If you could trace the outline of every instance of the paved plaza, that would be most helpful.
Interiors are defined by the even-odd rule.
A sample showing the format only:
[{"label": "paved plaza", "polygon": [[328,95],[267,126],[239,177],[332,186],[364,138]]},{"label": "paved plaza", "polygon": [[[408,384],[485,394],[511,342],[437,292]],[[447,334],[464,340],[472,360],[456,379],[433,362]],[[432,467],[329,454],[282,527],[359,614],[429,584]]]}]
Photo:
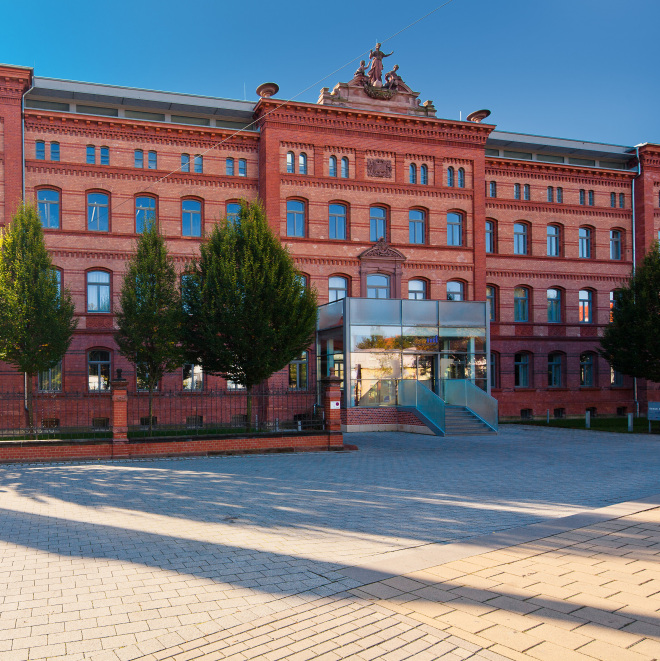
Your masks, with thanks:
[{"label": "paved plaza", "polygon": [[446,439],[408,434],[352,434],[345,440],[359,446],[359,452],[0,466],[0,661],[36,659],[177,659],[357,659],[540,659],[638,661],[660,657],[660,498],[660,437],[508,426],[497,436]]}]

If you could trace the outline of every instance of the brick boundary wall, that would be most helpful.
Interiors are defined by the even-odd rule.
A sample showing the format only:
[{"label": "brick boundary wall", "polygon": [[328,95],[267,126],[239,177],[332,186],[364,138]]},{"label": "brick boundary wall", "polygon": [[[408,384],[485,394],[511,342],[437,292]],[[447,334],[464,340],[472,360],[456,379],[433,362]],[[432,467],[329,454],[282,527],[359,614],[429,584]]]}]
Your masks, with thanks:
[{"label": "brick boundary wall", "polygon": [[389,431],[401,431],[424,434],[435,434],[413,412],[393,406],[385,407],[355,407],[342,410],[342,432]]},{"label": "brick boundary wall", "polygon": [[238,437],[174,440],[170,439],[144,439],[113,444],[110,439],[78,441],[78,442],[53,440],[13,441],[0,443],[0,463],[65,461],[69,460],[191,456],[210,456],[214,455],[282,452],[339,451],[344,449],[342,433],[338,432],[324,432],[324,433],[289,435],[270,435],[262,437]]}]

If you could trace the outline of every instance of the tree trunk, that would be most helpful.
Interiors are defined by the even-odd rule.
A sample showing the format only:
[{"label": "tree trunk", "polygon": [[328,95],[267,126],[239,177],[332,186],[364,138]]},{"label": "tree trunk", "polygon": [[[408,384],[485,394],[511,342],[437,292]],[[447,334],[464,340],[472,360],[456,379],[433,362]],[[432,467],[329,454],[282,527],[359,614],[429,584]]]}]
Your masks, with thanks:
[{"label": "tree trunk", "polygon": [[34,429],[33,410],[33,390],[32,375],[27,373],[25,375],[25,393],[26,405],[25,409],[26,413],[26,424],[29,431],[34,431],[36,438],[36,430]]},{"label": "tree trunk", "polygon": [[246,431],[251,431],[252,407],[252,390],[251,386],[246,388],[247,398],[247,402],[246,425]]},{"label": "tree trunk", "polygon": [[153,418],[153,385],[150,381],[149,386],[148,412],[149,420],[149,435],[152,436]]}]

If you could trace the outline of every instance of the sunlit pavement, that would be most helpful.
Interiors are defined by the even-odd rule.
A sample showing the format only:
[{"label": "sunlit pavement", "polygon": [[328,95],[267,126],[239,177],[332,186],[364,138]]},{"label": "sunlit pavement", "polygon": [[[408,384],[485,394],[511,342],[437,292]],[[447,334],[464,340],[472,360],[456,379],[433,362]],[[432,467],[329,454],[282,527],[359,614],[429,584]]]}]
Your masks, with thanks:
[{"label": "sunlit pavement", "polygon": [[[0,660],[49,658],[84,659],[369,659],[647,659],[660,658],[660,562],[659,502],[639,500],[660,492],[660,438],[509,426],[498,436],[446,440],[407,434],[352,434],[346,440],[359,446],[360,452],[18,466],[0,466]],[[595,512],[591,510],[626,501],[636,502]],[[552,519],[555,526],[533,525]]]}]

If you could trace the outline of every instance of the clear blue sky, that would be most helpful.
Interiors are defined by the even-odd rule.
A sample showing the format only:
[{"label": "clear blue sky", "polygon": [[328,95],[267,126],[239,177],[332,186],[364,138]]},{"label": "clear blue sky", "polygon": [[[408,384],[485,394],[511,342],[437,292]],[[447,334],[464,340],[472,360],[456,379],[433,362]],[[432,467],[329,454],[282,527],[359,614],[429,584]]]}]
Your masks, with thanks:
[{"label": "clear blue sky", "polygon": [[315,102],[320,88],[351,79],[356,63],[316,83],[349,61],[362,55],[380,39],[386,51],[396,51],[388,63],[399,63],[402,78],[425,99],[433,99],[440,117],[457,118],[479,108],[491,108],[491,120],[501,130],[631,145],[641,142],[660,142],[660,82],[658,73],[660,0],[456,0],[385,43],[387,38],[444,2],[396,2],[389,0],[359,4],[345,0],[322,2],[311,0],[232,2],[224,0],[156,1],[27,0],[3,3],[2,18],[5,28],[0,45],[0,62],[32,66],[40,76],[242,99],[245,87],[248,99],[257,99],[254,90],[261,82],[274,81],[280,85],[279,97]]}]

